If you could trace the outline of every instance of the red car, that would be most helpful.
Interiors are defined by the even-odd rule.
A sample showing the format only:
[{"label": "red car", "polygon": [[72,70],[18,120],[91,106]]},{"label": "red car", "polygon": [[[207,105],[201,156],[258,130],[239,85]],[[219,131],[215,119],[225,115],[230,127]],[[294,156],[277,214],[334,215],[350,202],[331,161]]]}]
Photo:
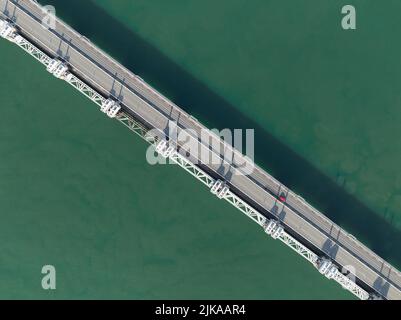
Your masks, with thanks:
[{"label": "red car", "polygon": [[279,201],[283,203],[287,202],[286,201],[286,197],[284,195],[280,195],[278,198]]}]

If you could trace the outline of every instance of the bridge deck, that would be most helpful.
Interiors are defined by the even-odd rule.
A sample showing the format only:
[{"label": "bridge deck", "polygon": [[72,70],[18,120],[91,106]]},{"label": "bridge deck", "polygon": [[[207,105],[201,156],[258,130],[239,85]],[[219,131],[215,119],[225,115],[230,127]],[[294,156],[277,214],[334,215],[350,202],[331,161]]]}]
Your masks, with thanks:
[{"label": "bridge deck", "polygon": [[[227,181],[234,192],[267,216],[274,216],[282,221],[286,228],[302,242],[306,244],[315,252],[323,252],[334,260],[339,266],[354,266],[358,280],[388,299],[401,299],[401,273],[394,268],[338,226],[257,166],[251,175],[238,174],[244,170],[240,165],[250,161],[233,149],[234,155],[233,161],[229,163],[223,160],[217,164],[202,164],[203,169],[216,178],[220,177]],[[177,106],[157,92],[143,81],[103,52],[59,19],[55,30],[44,29],[40,24],[43,14],[38,4],[28,0],[20,1],[17,5],[14,1],[0,0],[0,9],[2,17],[13,18],[25,36],[51,55],[63,57],[70,65],[75,74],[106,96],[112,94],[122,101],[124,109],[150,128],[155,128],[161,131],[168,127],[169,121],[176,121],[179,127],[178,132],[184,129],[191,129],[199,133],[206,128]],[[204,142],[199,142],[195,137],[191,137],[193,144],[199,144],[205,152],[212,152],[215,157],[221,158],[220,149],[214,148],[210,151]],[[285,206],[275,199],[282,190],[288,192]],[[213,146],[224,143],[216,136],[209,132],[209,139],[216,142]]]}]

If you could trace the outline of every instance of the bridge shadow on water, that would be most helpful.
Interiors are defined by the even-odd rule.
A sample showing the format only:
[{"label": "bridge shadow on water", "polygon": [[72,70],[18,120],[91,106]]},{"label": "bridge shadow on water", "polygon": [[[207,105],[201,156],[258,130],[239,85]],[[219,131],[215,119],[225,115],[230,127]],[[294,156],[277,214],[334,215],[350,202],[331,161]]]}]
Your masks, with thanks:
[{"label": "bridge shadow on water", "polygon": [[315,205],[334,221],[351,232],[381,256],[397,266],[401,267],[401,251],[398,247],[401,243],[401,232],[350,194],[304,159],[274,137],[250,118],[190,74],[141,37],[129,29],[90,0],[48,0],[41,3],[54,5],[63,19],[73,27],[82,33],[128,68],[148,81],[189,113],[193,114],[210,127],[223,128],[255,128],[255,158],[257,163],[266,169],[278,179],[301,195],[308,201]]}]

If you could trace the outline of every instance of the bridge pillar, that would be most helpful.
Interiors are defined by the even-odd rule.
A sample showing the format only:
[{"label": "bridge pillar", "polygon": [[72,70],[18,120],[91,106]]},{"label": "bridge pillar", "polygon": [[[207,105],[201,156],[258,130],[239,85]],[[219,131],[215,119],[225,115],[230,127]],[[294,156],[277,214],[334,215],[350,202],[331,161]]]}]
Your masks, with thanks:
[{"label": "bridge pillar", "polygon": [[227,194],[229,192],[229,188],[224,182],[220,180],[216,180],[212,186],[210,190],[212,194],[215,194],[219,199],[223,199]]},{"label": "bridge pillar", "polygon": [[156,146],[155,149],[161,156],[165,158],[169,158],[174,152],[176,149],[173,145],[169,145],[167,141],[163,139],[164,140],[159,141]]},{"label": "bridge pillar", "polygon": [[16,27],[11,23],[7,21],[0,19],[0,35],[1,37],[10,41],[14,41],[15,38],[18,34]]},{"label": "bridge pillar", "polygon": [[100,110],[105,113],[106,113],[108,117],[113,118],[115,118],[118,112],[120,111],[121,107],[116,101],[110,98],[103,102]]},{"label": "bridge pillar", "polygon": [[329,279],[331,279],[335,276],[338,271],[338,269],[333,263],[331,260],[324,257],[318,260],[317,265],[318,271]]},{"label": "bridge pillar", "polygon": [[54,59],[50,61],[46,69],[47,69],[47,71],[54,75],[56,78],[61,79],[65,79],[69,74],[68,69],[69,71],[68,65],[59,59]]},{"label": "bridge pillar", "polygon": [[270,219],[267,224],[265,224],[264,228],[265,232],[269,235],[274,239],[276,239],[280,237],[284,232],[284,228],[281,226],[279,222],[273,219]]}]

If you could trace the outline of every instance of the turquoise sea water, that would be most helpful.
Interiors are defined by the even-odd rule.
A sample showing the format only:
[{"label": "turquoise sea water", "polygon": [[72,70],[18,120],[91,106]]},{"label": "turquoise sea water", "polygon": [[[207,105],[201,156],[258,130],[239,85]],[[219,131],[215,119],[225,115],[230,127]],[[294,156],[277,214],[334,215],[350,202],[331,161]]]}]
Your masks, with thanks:
[{"label": "turquoise sea water", "polygon": [[[394,264],[401,265],[400,234],[399,167],[399,88],[400,81],[399,46],[395,38],[401,22],[397,19],[398,1],[387,1],[388,9],[373,2],[357,1],[358,29],[349,33],[340,28],[341,1],[218,1],[140,1],[106,0],[65,2],[54,0],[59,15],[110,54],[211,127],[256,128],[256,161]],[[108,120],[87,100],[65,84],[52,78],[32,59],[11,44],[1,41],[2,73],[0,94],[3,116],[0,120],[0,208],[3,218],[1,230],[0,298],[258,298],[263,299],[294,298],[353,298],[337,285],[324,279],[309,265],[281,244],[268,239],[259,228],[232,207],[215,199],[193,178],[174,166],[149,166],[145,159],[146,144],[116,122]],[[57,271],[57,290],[45,293],[40,286],[40,270],[43,264],[55,264]]]}]

